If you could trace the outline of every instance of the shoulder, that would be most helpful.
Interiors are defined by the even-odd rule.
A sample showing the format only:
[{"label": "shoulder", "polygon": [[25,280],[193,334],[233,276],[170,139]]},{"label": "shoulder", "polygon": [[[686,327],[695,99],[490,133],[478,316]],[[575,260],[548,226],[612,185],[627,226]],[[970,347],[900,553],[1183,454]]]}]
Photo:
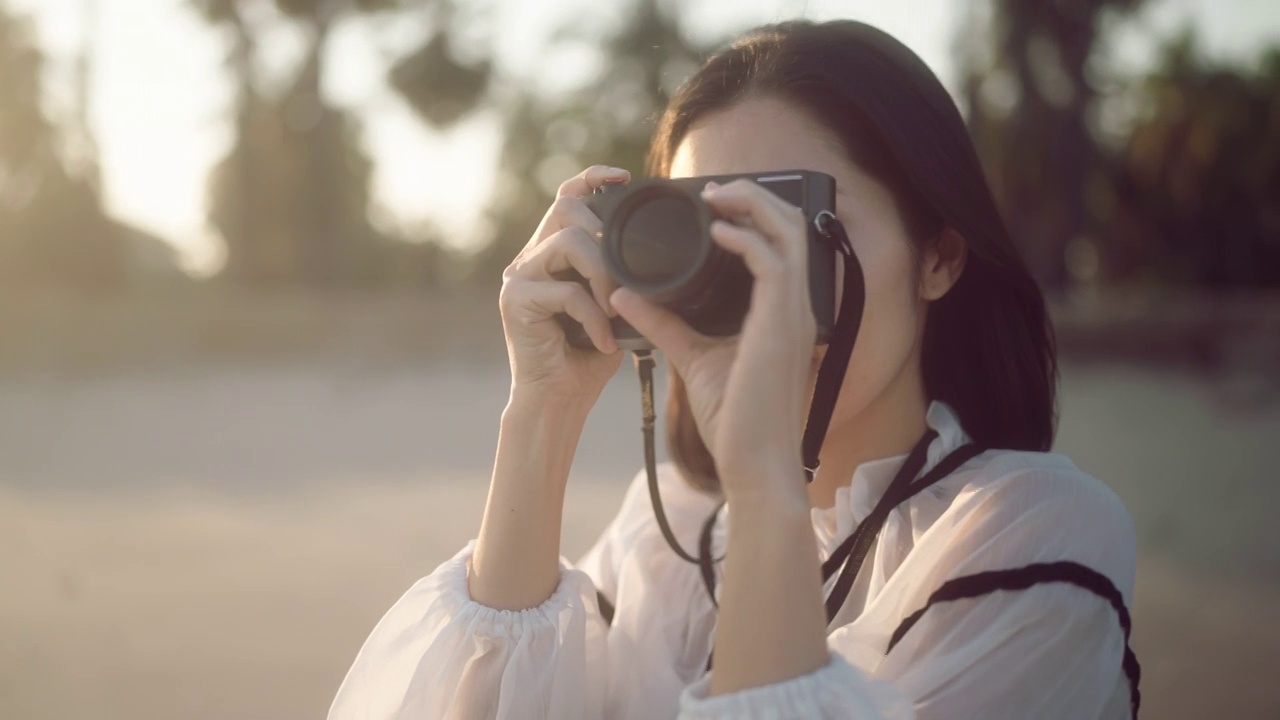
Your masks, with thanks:
[{"label": "shoulder", "polygon": [[996,450],[987,452],[972,461],[957,476],[956,495],[944,518],[956,531],[955,542],[980,554],[984,570],[1046,562],[1073,561],[1109,577],[1126,599],[1131,599],[1136,562],[1136,536],[1129,513],[1115,493],[1098,479],[1080,469],[1062,454]]}]

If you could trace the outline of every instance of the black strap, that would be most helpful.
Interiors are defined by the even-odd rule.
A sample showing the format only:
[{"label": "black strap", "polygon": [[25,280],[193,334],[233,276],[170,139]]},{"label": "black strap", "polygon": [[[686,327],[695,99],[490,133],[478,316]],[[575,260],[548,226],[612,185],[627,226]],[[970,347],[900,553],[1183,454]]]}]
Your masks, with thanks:
[{"label": "black strap", "polygon": [[819,466],[819,456],[860,328],[864,308],[865,292],[863,271],[842,224],[831,212],[823,211],[814,219],[818,232],[833,242],[836,250],[843,258],[843,278],[841,302],[826,352],[818,373],[802,444],[802,455],[807,483],[812,481]]},{"label": "black strap", "polygon": [[[865,294],[863,273],[842,224],[830,211],[822,211],[815,217],[814,224],[818,233],[833,242],[836,250],[844,259],[844,274],[841,304],[826,354],[818,374],[803,441],[803,461],[807,482],[811,481],[818,465],[818,456],[844,376],[861,321]],[[653,373],[655,362],[650,350],[634,351],[634,358],[640,377],[643,420],[644,457],[649,492],[657,524],[665,540],[679,558],[700,566],[708,592],[714,605],[714,569],[710,566],[721,559],[696,557],[684,550],[676,538],[661,503],[656,467]],[[702,540],[709,549],[709,525],[714,524],[718,506],[706,521]]]},{"label": "black strap", "polygon": [[1074,562],[1061,561],[1057,562],[1033,564],[1018,568],[983,572],[951,579],[930,596],[925,606],[905,618],[891,636],[886,653],[890,652],[932,606],[938,603],[973,598],[999,591],[1021,591],[1040,584],[1057,583],[1068,583],[1084,589],[1106,600],[1116,612],[1125,640],[1123,668],[1129,684],[1132,716],[1136,720],[1140,708],[1141,696],[1139,686],[1142,668],[1130,646],[1131,618],[1120,592],[1107,577],[1089,568]]},{"label": "black strap", "polygon": [[723,560],[723,556],[718,559],[712,559],[712,534],[720,509],[726,504],[722,501],[710,514],[704,522],[700,536],[699,547],[699,565],[703,581],[713,605],[718,608],[718,602],[715,595],[716,583],[714,564]]},{"label": "black strap", "polygon": [[[874,544],[890,512],[902,503],[948,476],[966,462],[982,452],[982,448],[967,443],[953,451],[921,478],[915,480],[927,460],[927,450],[938,434],[930,428],[911,451],[873,510],[832,553],[822,566],[824,583],[843,566],[841,573],[825,602],[828,622],[832,621],[847,597],[869,550]],[[713,665],[714,650],[708,658],[706,668],[709,672]]]},{"label": "black strap", "polygon": [[654,408],[653,385],[653,370],[655,363],[651,350],[639,350],[634,352],[634,359],[640,376],[641,388],[645,466],[651,502],[659,529],[667,543],[679,557],[690,563],[699,564],[699,559],[685,551],[676,538],[662,506],[657,476],[655,442],[654,438],[656,413]]},{"label": "black strap", "polygon": [[[696,557],[685,551],[674,534],[662,504],[656,470],[655,427],[656,416],[653,389],[653,372],[655,361],[650,350],[639,350],[634,353],[634,359],[640,376],[644,446],[644,459],[650,498],[657,524],[666,542],[680,559],[699,565],[707,592],[715,605],[715,591],[714,564],[724,558],[713,558],[710,551],[711,532],[718,513],[724,502],[719,503],[705,521],[700,539],[699,553]],[[614,608],[610,605],[606,622],[611,623]]]},{"label": "black strap", "polygon": [[984,450],[974,444],[967,444],[953,451],[921,478],[915,479],[926,461],[928,448],[936,434],[931,429],[917,444],[873,510],[823,564],[824,583],[843,565],[842,571],[825,603],[829,623],[843,605],[854,584],[867,555],[874,544],[891,511],[915,495],[939,482]]},{"label": "black strap", "polygon": [[[711,546],[712,534],[719,511],[725,504],[722,500],[704,522],[699,541],[699,552],[698,559],[704,585],[713,604],[718,607],[715,595],[716,582],[714,564],[724,558],[713,559]],[[597,598],[600,613],[607,625],[611,625],[615,614],[615,607],[603,593],[597,590]]]}]

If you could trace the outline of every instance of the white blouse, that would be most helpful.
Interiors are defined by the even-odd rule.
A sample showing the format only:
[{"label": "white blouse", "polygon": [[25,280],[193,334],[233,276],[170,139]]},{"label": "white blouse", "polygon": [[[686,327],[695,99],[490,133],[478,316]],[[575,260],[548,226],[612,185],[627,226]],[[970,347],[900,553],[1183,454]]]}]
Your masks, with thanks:
[{"label": "white blouse", "polygon": [[[665,543],[654,519],[643,471],[630,485],[619,513],[578,564],[561,559],[561,581],[551,597],[538,607],[520,611],[493,610],[470,599],[467,578],[474,540],[408,590],[378,623],[355,659],[330,709],[329,720],[452,719],[541,720],[764,719],[1117,719],[1130,717],[1128,684],[1121,665],[1126,640],[1115,610],[1103,597],[1062,581],[932,605],[888,653],[890,636],[905,617],[926,607],[931,594],[951,578],[1045,562],[1073,561],[1107,577],[1131,607],[1135,567],[1135,533],[1126,510],[1113,492],[1060,455],[996,450],[985,452],[891,512],[846,601],[828,629],[829,663],[818,671],[775,684],[708,698],[709,675],[704,669],[712,648],[716,617],[698,568],[678,558]],[[837,494],[833,507],[811,511],[820,554],[824,560],[872,509],[906,456],[865,463]],[[686,486],[672,464],[659,467],[662,498],[677,537],[685,548],[695,548],[702,524],[719,500]],[[939,433],[928,449],[926,471],[968,440],[951,408],[935,402],[928,411],[928,424]],[[722,555],[732,514],[726,507],[712,536],[715,557]],[[612,624],[606,624],[597,608],[597,588],[617,606]]]}]

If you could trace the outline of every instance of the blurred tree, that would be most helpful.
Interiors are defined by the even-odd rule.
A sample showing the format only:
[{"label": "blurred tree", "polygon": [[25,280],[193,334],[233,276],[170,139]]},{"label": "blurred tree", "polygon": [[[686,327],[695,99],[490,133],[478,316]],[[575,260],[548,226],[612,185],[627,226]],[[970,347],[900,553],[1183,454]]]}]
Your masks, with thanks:
[{"label": "blurred tree", "polygon": [[486,214],[490,237],[485,249],[475,260],[472,270],[482,282],[497,282],[501,271],[524,245],[550,203],[559,184],[588,165],[602,163],[630,169],[636,178],[643,175],[645,153],[658,116],[679,84],[696,69],[699,57],[711,48],[697,46],[681,32],[674,5],[656,0],[637,0],[620,16],[615,33],[602,36],[598,30],[565,29],[556,34],[552,42],[593,46],[601,66],[581,87],[564,96],[545,93],[527,84],[502,105],[505,124],[497,183]]},{"label": "blurred tree", "polygon": [[431,29],[420,46],[397,61],[390,71],[390,83],[428,126],[436,130],[448,130],[490,102],[488,94],[493,73],[492,54],[492,38],[480,38],[469,32],[475,26],[473,15],[484,12],[473,5],[470,13],[461,12],[454,0],[426,0],[425,7]]},{"label": "blurred tree", "polygon": [[1142,113],[1111,167],[1114,192],[1109,263],[1123,276],[1149,269],[1175,282],[1215,287],[1280,287],[1280,46],[1265,53],[1255,69],[1216,65],[1202,58],[1191,29],[1165,44],[1158,67],[1144,81],[1138,91]]},{"label": "blurred tree", "polygon": [[[0,287],[7,289],[52,286],[94,291],[119,288],[127,279],[127,250],[120,228],[104,215],[92,173],[80,174],[69,169],[59,155],[61,132],[41,111],[41,70],[44,60],[33,40],[30,24],[14,16],[0,4]],[[96,158],[83,158],[91,168]]]},{"label": "blurred tree", "polygon": [[1086,123],[1098,93],[1089,62],[1108,22],[1140,6],[1144,0],[1068,0],[1053,2],[1030,2],[1023,0],[990,0],[970,5],[958,38],[962,86],[971,132],[1013,236],[1020,243],[1034,273],[1051,290],[1060,290],[1071,280],[1067,260],[1070,247],[1093,247],[1100,230],[1094,205],[1103,176],[1103,159]]},{"label": "blurred tree", "polygon": [[400,0],[273,0],[277,10],[306,29],[308,43],[301,67],[281,97],[266,97],[258,91],[255,30],[244,14],[251,0],[193,0],[208,21],[230,28],[233,40],[227,62],[237,84],[236,144],[211,176],[211,219],[227,242],[228,256],[224,277],[233,282],[255,285],[300,284],[316,288],[385,284],[393,278],[417,284],[430,281],[436,259],[433,246],[412,245],[388,237],[373,227],[368,217],[370,162],[359,144],[360,127],[353,114],[330,105],[322,94],[329,39],[336,23],[353,13],[388,11],[404,5]]}]

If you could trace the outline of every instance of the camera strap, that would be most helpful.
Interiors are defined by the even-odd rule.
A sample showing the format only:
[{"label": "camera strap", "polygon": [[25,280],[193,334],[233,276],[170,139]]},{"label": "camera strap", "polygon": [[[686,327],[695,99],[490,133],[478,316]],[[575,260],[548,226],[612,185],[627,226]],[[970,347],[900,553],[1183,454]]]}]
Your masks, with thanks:
[{"label": "camera strap", "polygon": [[802,446],[803,465],[807,482],[812,482],[820,463],[819,456],[861,325],[865,295],[865,285],[862,269],[842,224],[831,212],[823,211],[818,214],[814,221],[817,231],[831,242],[843,261],[843,278],[841,302],[825,355],[819,369],[812,398]]},{"label": "camera strap", "polygon": [[[862,320],[865,290],[863,273],[843,225],[833,213],[823,210],[813,220],[815,231],[832,244],[843,260],[842,296],[836,319],[817,378],[804,434],[802,459],[807,483],[811,482],[819,465],[818,455],[824,440]],[[716,506],[703,525],[697,557],[686,551],[675,536],[661,502],[656,466],[653,373],[655,362],[651,350],[640,350],[633,353],[641,387],[644,459],[650,497],[656,521],[665,540],[679,558],[700,567],[703,580],[712,602],[716,603],[714,564],[724,558],[712,558],[710,550],[711,531],[723,502]],[[612,605],[601,595],[601,609],[607,608],[606,619],[612,621]]]}]

